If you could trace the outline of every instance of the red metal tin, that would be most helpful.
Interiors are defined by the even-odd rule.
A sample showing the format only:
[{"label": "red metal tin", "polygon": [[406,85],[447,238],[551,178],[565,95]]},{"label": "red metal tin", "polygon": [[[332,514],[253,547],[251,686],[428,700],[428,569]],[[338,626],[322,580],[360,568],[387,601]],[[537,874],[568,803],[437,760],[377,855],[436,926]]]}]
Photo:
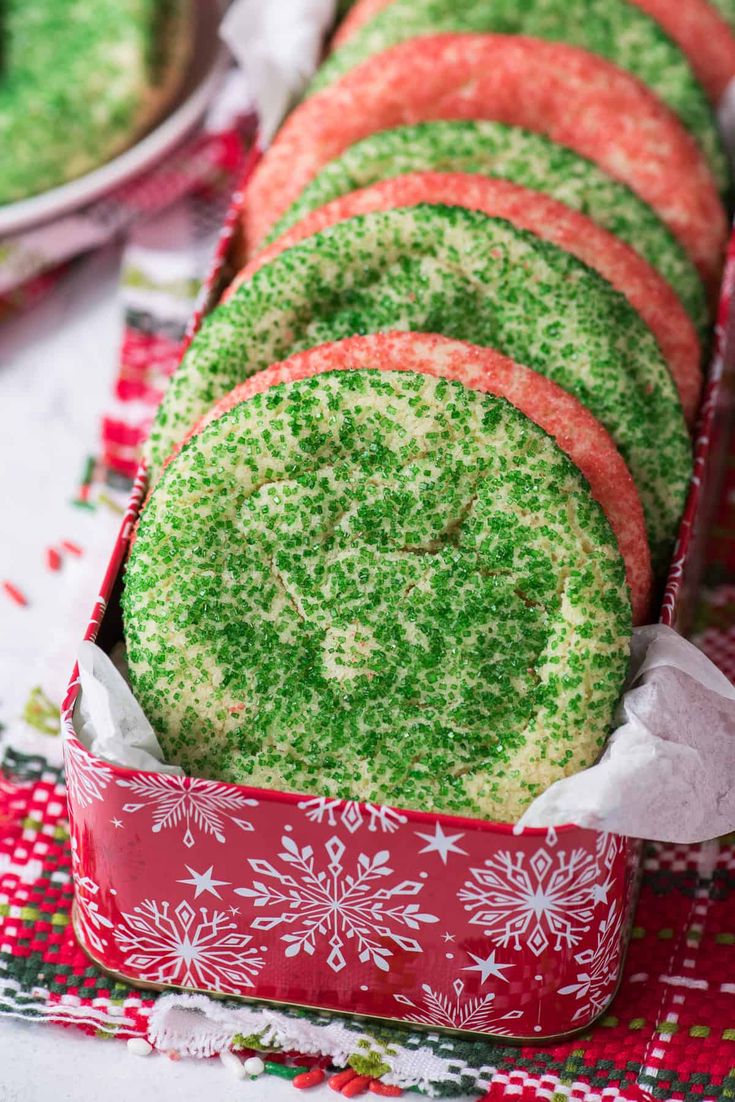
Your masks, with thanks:
[{"label": "red metal tin", "polygon": [[[72,719],[79,688],[75,669],[63,711],[75,892],[75,930],[82,946],[101,967],[136,984],[194,990],[520,1040],[547,1041],[588,1027],[609,1006],[618,984],[636,897],[640,843],[571,826],[515,833],[510,825],[121,769],[92,756],[75,737]],[[688,622],[701,559],[700,551],[725,430],[726,325],[735,273],[735,237],[731,246],[718,318],[716,350],[702,408],[696,448],[696,470],[662,607],[661,621],[681,628]],[[140,472],[86,635],[108,649],[122,637],[118,602],[121,570],[146,485]],[[235,216],[231,212],[194,326],[220,293],[231,253]]]}]

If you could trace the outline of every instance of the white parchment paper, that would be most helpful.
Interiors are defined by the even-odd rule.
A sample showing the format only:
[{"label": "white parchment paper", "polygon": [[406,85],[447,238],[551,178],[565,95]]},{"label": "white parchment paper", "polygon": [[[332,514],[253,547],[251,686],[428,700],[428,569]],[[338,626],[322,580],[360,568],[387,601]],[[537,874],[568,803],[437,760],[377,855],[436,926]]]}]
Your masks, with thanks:
[{"label": "white parchment paper", "polygon": [[261,145],[268,145],[286,113],[307,85],[319,62],[326,35],[335,18],[336,0],[240,0],[236,0],[229,9],[223,21],[220,33],[245,75],[260,124],[259,134]]},{"label": "white parchment paper", "polygon": [[519,827],[560,825],[567,822],[653,840],[687,843],[703,841],[735,829],[735,688],[701,651],[669,628],[654,625],[634,630],[629,685],[616,714],[617,725],[597,766],[555,783],[531,805],[519,822]]},{"label": "white parchment paper", "polygon": [[79,674],[80,692],[74,716],[74,725],[78,738],[92,753],[106,761],[129,768],[180,775],[184,772],[179,766],[165,764],[160,744],[154,731],[132,692],[125,676],[126,670],[122,648],[115,653],[115,662],[95,644],[85,641],[80,646],[77,657]]},{"label": "white parchment paper", "polygon": [[[616,727],[597,766],[555,783],[531,805],[519,822],[519,827],[571,824],[659,841],[690,843],[703,841],[735,829],[735,688],[704,654],[668,627],[652,626],[634,630],[629,680],[616,717]],[[164,764],[160,744],[121,672],[98,647],[83,642],[79,655],[81,697],[75,713],[75,727],[82,742],[100,758],[125,767],[180,773],[180,768]]]}]

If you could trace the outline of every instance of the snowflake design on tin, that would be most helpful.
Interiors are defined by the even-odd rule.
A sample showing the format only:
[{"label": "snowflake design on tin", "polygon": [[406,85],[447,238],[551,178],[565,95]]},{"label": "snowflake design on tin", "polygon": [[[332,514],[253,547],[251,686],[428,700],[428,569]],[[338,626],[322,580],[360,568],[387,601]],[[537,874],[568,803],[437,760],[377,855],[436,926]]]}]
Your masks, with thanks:
[{"label": "snowflake design on tin", "polygon": [[484,926],[485,934],[501,947],[519,950],[526,944],[537,957],[550,946],[557,951],[577,944],[592,922],[599,868],[596,859],[585,850],[559,851],[553,856],[543,846],[526,862],[526,854],[504,851],[484,863],[484,867],[470,869],[474,880],[465,882],[457,897],[467,911],[473,912],[470,923]]},{"label": "snowflake design on tin", "polygon": [[344,950],[349,942],[356,947],[359,963],[371,962],[382,971],[388,971],[393,952],[384,942],[389,941],[405,952],[423,952],[422,947],[416,939],[399,932],[396,927],[419,931],[421,924],[438,922],[437,916],[420,912],[418,904],[401,902],[399,898],[415,896],[424,888],[421,882],[406,880],[389,887],[375,888],[375,882],[389,878],[393,871],[387,864],[390,854],[385,849],[370,857],[363,853],[359,854],[354,874],[347,872],[342,864],[346,846],[338,837],[329,838],[324,847],[329,860],[326,869],[318,869],[312,845],[301,849],[292,838],[285,836],[280,840],[284,850],[277,856],[290,871],[279,869],[265,860],[248,859],[254,872],[275,882],[253,881],[252,887],[235,889],[238,895],[252,899],[254,907],[275,907],[279,913],[257,918],[251,924],[253,929],[270,930],[280,925],[298,927],[291,932],[283,934],[281,940],[287,943],[286,957],[294,957],[303,952],[310,956],[315,954],[319,942],[325,940],[331,948],[326,964],[336,973],[348,965]]},{"label": "snowflake design on tin", "polygon": [[64,742],[65,774],[65,781],[68,797],[71,804],[78,809],[86,808],[96,800],[102,801],[104,791],[112,780],[113,772],[109,766],[88,752],[76,738],[66,738]]},{"label": "snowflake design on tin", "polygon": [[623,911],[618,906],[618,901],[614,900],[605,919],[599,925],[596,946],[576,954],[574,959],[582,968],[577,974],[575,983],[559,989],[560,995],[574,995],[580,1002],[572,1020],[590,1022],[604,1011],[614,992],[617,983],[620,965],[622,942]]},{"label": "snowflake design on tin", "polygon": [[[407,822],[407,817],[390,807],[368,803],[363,804],[323,796],[308,799],[298,803],[298,809],[304,811],[310,821],[320,824],[325,823],[330,827],[335,827],[338,821],[350,834],[354,834],[367,821],[369,831],[391,833]],[[367,813],[367,820],[363,810]]]},{"label": "snowflake design on tin", "polygon": [[[89,876],[82,876],[74,870],[72,874],[74,886],[76,924],[86,945],[99,953],[103,952],[108,942],[102,931],[113,929],[114,925],[112,921],[100,912],[98,897],[100,892],[100,886]],[[76,839],[72,837],[71,843],[75,867],[78,862],[78,847]]]},{"label": "snowflake design on tin", "polygon": [[153,834],[183,826],[183,843],[189,849],[195,845],[195,830],[212,835],[220,844],[226,841],[225,827],[228,821],[247,833],[254,830],[252,822],[237,815],[248,807],[257,807],[257,801],[244,797],[233,787],[218,782],[188,777],[178,777],[162,774],[147,774],[127,780],[119,779],[117,785],[130,789],[138,801],[124,804],[122,810],[127,813],[134,813],[146,807],[153,808]]},{"label": "snowflake design on tin", "polygon": [[623,839],[618,835],[610,833],[598,833],[596,837],[596,850],[600,867],[609,870],[612,866],[618,854],[624,846]]},{"label": "snowflake design on tin", "polygon": [[126,955],[125,964],[134,970],[138,978],[149,982],[238,994],[244,988],[254,987],[253,981],[265,964],[256,947],[249,947],[253,939],[250,935],[237,932],[232,916],[222,911],[210,911],[203,907],[196,909],[187,902],[181,902],[173,909],[170,903],[147,899],[133,909],[133,913],[124,913],[114,935],[118,946]]},{"label": "snowflake design on tin", "polygon": [[403,1016],[402,1020],[422,1024],[469,1031],[487,1032],[491,1031],[498,1036],[513,1036],[512,1030],[502,1024],[523,1017],[523,1010],[515,1010],[502,1015],[496,1015],[493,1006],[495,995],[491,993],[468,998],[463,998],[465,983],[458,978],[452,985],[454,996],[438,993],[428,984],[421,985],[422,995],[418,1002],[406,995],[398,994],[394,996],[395,1001],[413,1011]]},{"label": "snowflake design on tin", "polygon": [[598,834],[596,842],[596,846],[598,862],[598,874],[605,877],[593,886],[592,893],[594,903],[607,903],[609,893],[613,887],[615,878],[613,877],[612,870],[617,858],[624,847],[624,841],[620,836],[613,834]]}]

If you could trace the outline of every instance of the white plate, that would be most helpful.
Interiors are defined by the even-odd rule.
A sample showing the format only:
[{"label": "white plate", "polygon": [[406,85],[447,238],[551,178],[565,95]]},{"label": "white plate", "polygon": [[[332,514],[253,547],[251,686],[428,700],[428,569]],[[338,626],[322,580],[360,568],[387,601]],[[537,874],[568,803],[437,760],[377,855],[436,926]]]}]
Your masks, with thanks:
[{"label": "white plate", "polygon": [[86,205],[147,169],[174,149],[202,118],[227,67],[227,57],[218,37],[218,29],[221,15],[220,4],[209,0],[194,0],[193,54],[179,94],[170,112],[161,123],[132,147],[102,166],[68,183],[28,199],[0,207],[0,235],[7,236],[54,219]]}]

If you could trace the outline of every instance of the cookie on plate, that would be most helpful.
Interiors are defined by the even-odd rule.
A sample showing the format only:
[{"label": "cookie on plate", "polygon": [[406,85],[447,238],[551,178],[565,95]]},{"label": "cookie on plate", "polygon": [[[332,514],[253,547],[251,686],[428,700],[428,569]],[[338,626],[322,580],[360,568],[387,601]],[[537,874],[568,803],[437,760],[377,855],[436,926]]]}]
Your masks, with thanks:
[{"label": "cookie on plate", "polygon": [[666,33],[687,56],[695,73],[714,104],[718,104],[735,75],[735,4],[730,0],[677,0],[676,4],[668,0],[631,0],[656,20]]},{"label": "cookie on plate", "polygon": [[[650,15],[686,55],[699,81],[714,103],[719,102],[735,72],[735,3],[730,0],[629,0]],[[332,44],[335,50],[354,38],[359,30],[391,4],[394,0],[359,0],[348,11],[333,37]]]},{"label": "cookie on plate", "polygon": [[148,129],[177,92],[191,45],[190,0],[98,0],[93,5],[86,0],[9,0],[4,20],[3,62],[0,76],[0,205],[33,196],[83,175],[114,158]]}]

